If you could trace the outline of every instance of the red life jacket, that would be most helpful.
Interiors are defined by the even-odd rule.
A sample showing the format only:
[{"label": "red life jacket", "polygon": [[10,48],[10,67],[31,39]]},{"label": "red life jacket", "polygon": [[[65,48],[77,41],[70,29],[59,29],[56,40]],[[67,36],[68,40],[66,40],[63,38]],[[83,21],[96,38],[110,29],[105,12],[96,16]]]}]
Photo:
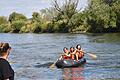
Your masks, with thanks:
[{"label": "red life jacket", "polygon": [[[65,59],[71,59],[71,54],[70,56],[64,55],[62,55],[62,58]],[[69,52],[68,54],[70,54]]]}]

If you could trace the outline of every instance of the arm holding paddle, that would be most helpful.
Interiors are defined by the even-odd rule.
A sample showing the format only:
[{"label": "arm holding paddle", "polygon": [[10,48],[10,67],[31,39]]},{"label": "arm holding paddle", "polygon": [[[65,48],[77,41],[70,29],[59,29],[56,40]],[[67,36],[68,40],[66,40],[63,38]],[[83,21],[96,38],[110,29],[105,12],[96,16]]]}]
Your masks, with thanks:
[{"label": "arm holding paddle", "polygon": [[[81,55],[79,56],[83,57],[85,53],[86,54],[88,55],[93,59],[97,59],[97,56],[96,55],[91,53],[92,52],[84,52],[82,50],[77,52],[80,52]],[[79,57],[77,53],[76,55],[77,61]]]},{"label": "arm holding paddle", "polygon": [[[83,49],[82,51],[81,47],[79,43],[76,47],[76,49],[78,53],[83,53],[81,55],[83,58],[84,54],[88,54],[92,59],[96,59],[97,57],[97,56],[91,53],[87,53],[83,52]],[[80,55],[76,55],[77,61],[79,56]]]},{"label": "arm holding paddle", "polygon": [[66,55],[62,53],[58,59],[51,65],[50,66],[49,68],[54,68],[55,65],[57,61],[62,59],[63,57],[61,56]]},{"label": "arm holding paddle", "polygon": [[53,68],[58,60],[60,60],[67,56],[68,56],[69,51],[67,47],[64,47],[63,49],[64,53],[62,53],[58,59],[49,67],[52,68]]}]

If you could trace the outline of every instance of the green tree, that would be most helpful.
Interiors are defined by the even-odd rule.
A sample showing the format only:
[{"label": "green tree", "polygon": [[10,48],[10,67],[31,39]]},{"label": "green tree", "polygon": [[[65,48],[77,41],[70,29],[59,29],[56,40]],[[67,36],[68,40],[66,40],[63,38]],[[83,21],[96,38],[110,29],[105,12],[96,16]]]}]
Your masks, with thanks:
[{"label": "green tree", "polygon": [[[58,23],[62,21],[60,20],[63,20],[62,23],[63,24],[59,25],[60,29],[59,27],[60,31],[62,29],[62,31],[66,32],[70,32],[73,30],[71,29],[75,29],[74,28],[73,24],[70,19],[74,16],[72,15],[75,15],[77,13],[77,9],[78,1],[80,0],[64,0],[62,4],[62,6],[60,6],[57,0],[54,0],[53,2],[53,6],[56,11],[57,13],[58,11],[58,15],[54,18],[56,22],[57,20],[58,22]],[[64,26],[65,27],[62,27],[61,29],[61,25]]]},{"label": "green tree", "polygon": [[33,12],[32,17],[32,21],[35,22],[41,22],[41,17],[39,13],[37,12]]},{"label": "green tree", "polygon": [[30,28],[30,32],[39,33],[41,30],[41,23],[42,19],[40,14],[37,12],[33,12],[32,17],[31,27],[28,28]]},{"label": "green tree", "polygon": [[0,26],[2,24],[6,24],[8,22],[6,17],[2,16],[0,16]]},{"label": "green tree", "polygon": [[18,33],[25,24],[25,23],[27,20],[26,16],[23,16],[25,15],[18,13],[14,12],[10,14],[8,19],[11,25],[12,30],[11,31],[11,32]]},{"label": "green tree", "polygon": [[26,16],[23,16],[25,15],[18,13],[14,12],[9,15],[9,20],[12,24],[12,21],[22,20],[25,21],[27,20]]},{"label": "green tree", "polygon": [[11,25],[12,29],[11,33],[12,32],[15,33],[19,33],[22,27],[25,26],[25,21],[19,20],[15,21],[13,21]]},{"label": "green tree", "polygon": [[10,32],[11,29],[8,21],[7,22],[7,17],[1,16],[0,17],[0,32]]},{"label": "green tree", "polygon": [[89,15],[86,15],[88,26],[89,24],[89,31],[94,32],[107,32],[114,31],[116,28],[117,27],[116,22],[117,15],[116,14],[115,9],[112,8],[116,5],[113,5],[118,1],[116,0],[90,0],[88,7],[86,11],[86,13]]},{"label": "green tree", "polygon": [[112,9],[115,13],[116,15],[116,22],[117,30],[120,31],[120,1],[118,0],[117,0],[113,3]]}]

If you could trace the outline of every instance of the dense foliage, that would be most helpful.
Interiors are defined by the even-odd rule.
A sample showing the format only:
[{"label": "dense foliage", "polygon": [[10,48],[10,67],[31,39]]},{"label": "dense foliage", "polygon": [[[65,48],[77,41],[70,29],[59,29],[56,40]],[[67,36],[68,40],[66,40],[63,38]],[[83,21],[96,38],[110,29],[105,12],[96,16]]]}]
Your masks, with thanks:
[{"label": "dense foliage", "polygon": [[91,0],[91,2],[90,2],[88,7],[86,11],[85,10],[87,21],[87,23],[89,27],[89,31],[92,32],[115,32],[120,31],[120,15],[119,17],[120,13],[120,1],[118,0]]},{"label": "dense foliage", "polygon": [[56,32],[67,32],[71,33],[90,32],[95,32],[99,33],[106,32],[120,32],[120,0],[88,0],[88,5],[83,11],[81,10],[77,10],[77,8],[79,0],[64,0],[64,1],[60,3],[59,0],[53,0],[52,5],[52,7],[45,9],[40,10],[40,12],[33,12],[32,17],[33,18],[27,19],[27,17],[22,14],[14,12],[10,14],[8,18],[3,16],[0,16],[0,32],[4,32],[21,33],[26,33],[30,32],[35,33],[40,33],[47,32],[51,33]]}]

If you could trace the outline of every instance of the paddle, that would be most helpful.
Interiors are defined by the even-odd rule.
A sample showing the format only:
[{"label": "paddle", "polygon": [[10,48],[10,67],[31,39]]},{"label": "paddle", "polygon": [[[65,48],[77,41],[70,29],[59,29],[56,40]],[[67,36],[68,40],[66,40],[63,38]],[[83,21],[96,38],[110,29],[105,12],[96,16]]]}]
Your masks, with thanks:
[{"label": "paddle", "polygon": [[49,68],[54,68],[55,64],[58,60],[58,58],[52,65],[51,64]]},{"label": "paddle", "polygon": [[85,53],[87,54],[91,57],[93,58],[91,59],[97,59],[97,56],[91,53]]},{"label": "paddle", "polygon": [[50,68],[54,68],[55,65],[58,60],[61,59],[62,54],[53,64],[48,67]]}]

